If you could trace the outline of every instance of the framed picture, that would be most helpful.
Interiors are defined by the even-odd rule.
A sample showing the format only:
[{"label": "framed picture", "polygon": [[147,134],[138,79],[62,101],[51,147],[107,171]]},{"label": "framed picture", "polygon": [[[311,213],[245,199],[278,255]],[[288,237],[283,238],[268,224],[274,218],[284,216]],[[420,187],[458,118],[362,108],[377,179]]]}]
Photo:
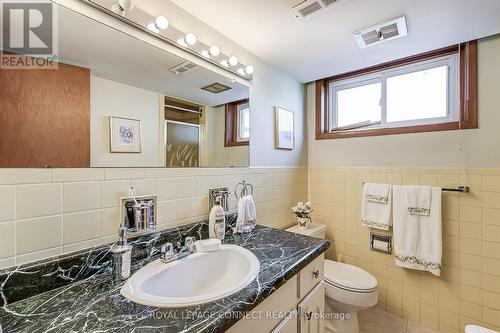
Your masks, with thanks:
[{"label": "framed picture", "polygon": [[275,133],[276,139],[276,149],[282,149],[293,150],[295,145],[294,118],[294,112],[284,109],[280,107],[275,107],[276,123]]},{"label": "framed picture", "polygon": [[111,153],[141,153],[141,133],[140,120],[117,117],[109,116],[110,128],[110,149]]}]

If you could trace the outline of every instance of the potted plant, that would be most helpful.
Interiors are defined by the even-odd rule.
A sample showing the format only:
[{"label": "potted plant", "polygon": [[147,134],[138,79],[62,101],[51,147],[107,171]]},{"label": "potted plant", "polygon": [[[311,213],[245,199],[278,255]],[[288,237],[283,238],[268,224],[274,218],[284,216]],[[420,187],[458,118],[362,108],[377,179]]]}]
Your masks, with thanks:
[{"label": "potted plant", "polygon": [[304,203],[302,202],[298,202],[297,206],[293,207],[292,208],[292,212],[297,216],[299,228],[302,229],[307,229],[311,221],[311,212],[313,211],[311,207],[311,203],[309,202]]}]

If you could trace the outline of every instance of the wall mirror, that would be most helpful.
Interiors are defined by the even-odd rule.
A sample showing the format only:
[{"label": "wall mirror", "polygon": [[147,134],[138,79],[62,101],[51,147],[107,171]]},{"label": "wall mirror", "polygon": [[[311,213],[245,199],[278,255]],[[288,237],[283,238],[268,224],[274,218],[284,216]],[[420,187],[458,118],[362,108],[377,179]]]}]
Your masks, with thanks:
[{"label": "wall mirror", "polygon": [[58,69],[9,70],[0,68],[0,167],[19,168],[54,167],[213,167],[249,165],[250,115],[249,87],[211,71],[66,8],[58,6]]}]

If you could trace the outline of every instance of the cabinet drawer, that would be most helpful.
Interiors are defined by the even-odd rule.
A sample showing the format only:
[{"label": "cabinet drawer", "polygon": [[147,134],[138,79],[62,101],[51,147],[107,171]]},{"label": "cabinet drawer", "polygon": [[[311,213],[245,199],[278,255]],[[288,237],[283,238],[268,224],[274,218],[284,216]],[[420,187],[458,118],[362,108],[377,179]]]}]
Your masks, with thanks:
[{"label": "cabinet drawer", "polygon": [[273,333],[297,333],[298,331],[297,312],[298,311],[294,310],[288,314],[272,332]]},{"label": "cabinet drawer", "polygon": [[324,270],[324,254],[322,254],[310,263],[303,269],[299,273],[299,298],[301,299],[305,297],[319,282],[323,280]]},{"label": "cabinet drawer", "polygon": [[296,292],[297,288],[297,274],[279,288],[270,296],[250,312],[256,316],[250,315],[240,320],[231,327],[227,332],[238,333],[243,333],[270,332],[279,324],[283,317],[276,316],[276,317],[267,315],[272,314],[287,313],[296,307],[298,301]]}]

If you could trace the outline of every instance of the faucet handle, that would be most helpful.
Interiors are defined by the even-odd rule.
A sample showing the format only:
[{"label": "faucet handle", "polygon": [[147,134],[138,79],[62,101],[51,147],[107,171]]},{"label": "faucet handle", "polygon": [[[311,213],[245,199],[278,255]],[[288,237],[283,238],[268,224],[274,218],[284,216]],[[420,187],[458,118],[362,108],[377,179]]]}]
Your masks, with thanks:
[{"label": "faucet handle", "polygon": [[185,240],[185,247],[190,251],[188,252],[193,253],[195,250],[195,244],[194,246],[195,238],[193,237],[186,237]]},{"label": "faucet handle", "polygon": [[164,244],[161,248],[161,257],[166,259],[171,258],[174,254],[174,249],[173,244],[169,242],[169,243]]}]

